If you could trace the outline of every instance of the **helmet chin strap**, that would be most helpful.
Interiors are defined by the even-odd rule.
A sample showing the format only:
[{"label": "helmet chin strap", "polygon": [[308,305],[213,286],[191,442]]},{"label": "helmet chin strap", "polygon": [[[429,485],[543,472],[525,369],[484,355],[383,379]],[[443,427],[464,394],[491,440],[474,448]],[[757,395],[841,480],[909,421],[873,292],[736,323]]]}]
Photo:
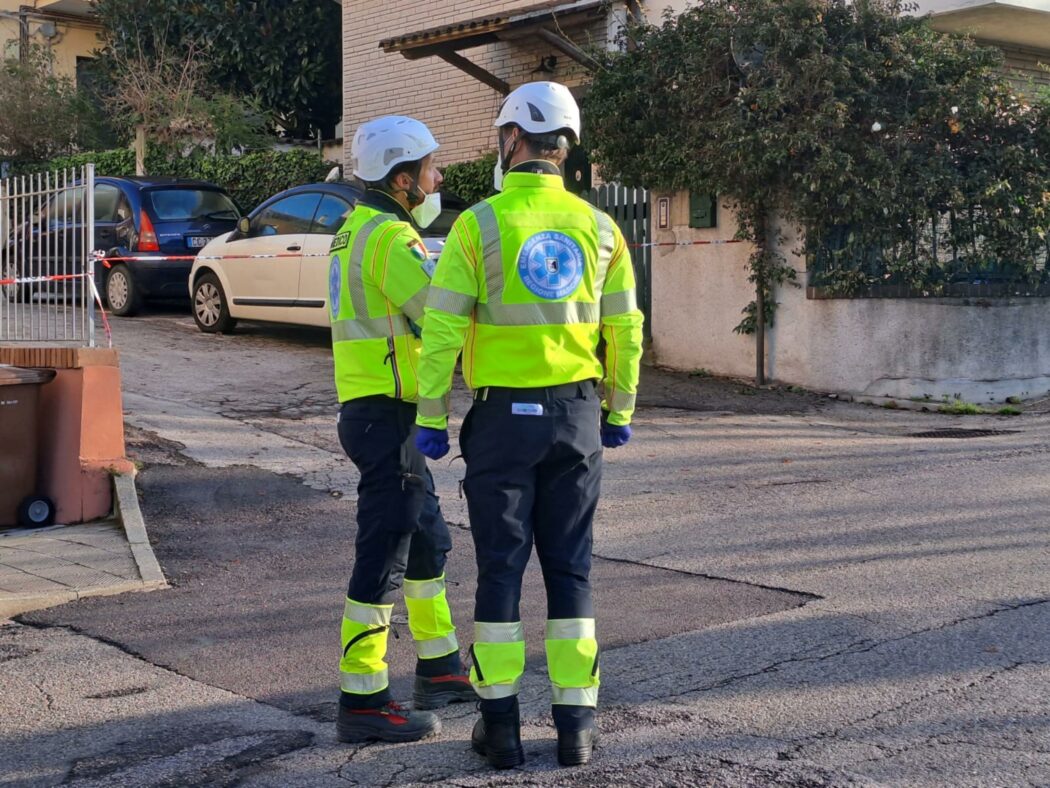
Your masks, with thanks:
[{"label": "helmet chin strap", "polygon": [[[420,186],[417,179],[412,178],[412,184],[410,188],[406,189],[394,188],[390,194],[403,193],[411,209],[421,204],[425,201],[427,195]],[[417,193],[423,196],[418,196]]]},{"label": "helmet chin strap", "polygon": [[505,144],[501,128],[499,135],[500,159],[501,167],[505,173],[510,169],[510,161],[515,154],[520,136],[515,138],[509,151],[504,152]]}]

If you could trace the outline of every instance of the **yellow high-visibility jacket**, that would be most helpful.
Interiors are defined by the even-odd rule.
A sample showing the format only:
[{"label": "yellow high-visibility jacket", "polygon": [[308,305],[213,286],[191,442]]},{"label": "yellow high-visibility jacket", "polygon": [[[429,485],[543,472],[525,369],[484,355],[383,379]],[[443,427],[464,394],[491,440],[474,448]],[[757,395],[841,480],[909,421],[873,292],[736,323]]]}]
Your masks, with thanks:
[{"label": "yellow high-visibility jacket", "polygon": [[[636,305],[634,269],[621,231],[605,213],[567,191],[559,174],[513,170],[505,176],[503,191],[466,211],[455,221],[435,271],[426,304],[422,354],[419,371],[420,392],[417,424],[438,429],[447,427],[448,401],[456,359],[462,350],[464,378],[471,389],[493,386],[532,389],[604,377],[604,407],[610,424],[628,425],[634,409],[642,350],[642,314]],[[606,341],[605,370],[596,353],[600,334]]]},{"label": "yellow high-visibility jacket", "polygon": [[417,369],[421,345],[410,321],[421,323],[433,264],[419,235],[401,207],[385,194],[369,191],[355,207],[331,245],[329,309],[331,318],[335,380],[340,402],[372,395],[382,395],[414,402],[418,396]]}]

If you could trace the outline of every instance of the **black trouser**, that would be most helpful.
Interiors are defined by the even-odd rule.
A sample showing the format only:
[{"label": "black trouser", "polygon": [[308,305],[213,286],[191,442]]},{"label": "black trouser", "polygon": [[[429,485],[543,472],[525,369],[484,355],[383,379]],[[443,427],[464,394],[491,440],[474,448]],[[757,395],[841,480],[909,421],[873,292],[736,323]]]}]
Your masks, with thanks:
[{"label": "black trouser", "polygon": [[[429,580],[443,575],[451,540],[425,459],[414,444],[416,405],[378,395],[342,403],[338,427],[341,445],[359,471],[355,557],[347,594],[351,600],[370,605],[391,605],[404,580]],[[447,658],[422,660],[417,664],[417,671],[437,675],[459,669],[459,655],[453,654]]]},{"label": "black trouser", "polygon": [[[548,627],[559,619],[594,619],[590,582],[592,526],[602,478],[601,403],[590,380],[542,389],[479,389],[459,437],[466,465],[465,492],[478,563],[478,591],[475,603],[476,643],[484,640],[485,625],[520,622],[521,583],[534,543],[546,587]],[[558,729],[586,728],[593,724],[594,705],[566,705],[555,698],[552,712]],[[482,698],[482,712],[505,712],[512,707],[513,697]],[[474,679],[481,681],[479,658],[476,651]],[[551,667],[548,637],[548,667],[552,682],[558,666]]]},{"label": "black trouser", "polygon": [[[475,620],[479,622],[518,622],[522,577],[535,544],[547,592],[548,619],[594,618],[589,575],[591,564],[593,515],[599,498],[602,463],[600,435],[600,402],[592,380],[544,389],[479,389],[461,432],[461,449],[466,462],[465,489],[478,567]],[[571,717],[569,707],[555,707],[556,723],[560,711]]]},{"label": "black trouser", "polygon": [[[480,389],[461,431],[461,448],[466,464],[465,488],[479,572],[474,618],[479,621],[510,622],[519,620],[521,580],[535,543],[547,591],[548,619],[593,617],[589,575],[591,559],[593,515],[599,498],[602,460],[600,437],[600,401],[591,381],[543,389]],[[517,415],[512,412],[514,403],[541,405],[543,415]]]}]

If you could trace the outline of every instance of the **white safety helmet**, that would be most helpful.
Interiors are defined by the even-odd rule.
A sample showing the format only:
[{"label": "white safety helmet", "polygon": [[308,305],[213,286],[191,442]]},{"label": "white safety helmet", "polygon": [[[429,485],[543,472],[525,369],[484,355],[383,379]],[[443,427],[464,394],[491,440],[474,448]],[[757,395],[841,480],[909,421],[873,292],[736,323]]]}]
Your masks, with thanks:
[{"label": "white safety helmet", "polygon": [[565,129],[571,130],[575,136],[574,142],[579,142],[581,130],[580,110],[576,101],[567,87],[558,83],[542,81],[524,84],[513,91],[504,100],[494,126],[500,128],[509,124],[516,124],[528,133],[537,134],[553,133]]},{"label": "white safety helmet", "polygon": [[431,131],[424,123],[409,117],[390,115],[367,121],[359,127],[353,139],[351,149],[351,160],[353,175],[367,182],[382,181],[396,165],[420,160],[437,150],[439,146]]}]

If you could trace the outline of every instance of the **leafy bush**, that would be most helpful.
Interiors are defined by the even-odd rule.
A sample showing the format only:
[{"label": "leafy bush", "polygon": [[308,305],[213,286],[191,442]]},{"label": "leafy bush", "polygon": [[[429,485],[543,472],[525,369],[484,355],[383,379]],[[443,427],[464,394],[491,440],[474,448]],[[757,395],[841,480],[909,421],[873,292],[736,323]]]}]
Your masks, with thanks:
[{"label": "leafy bush", "polygon": [[37,160],[73,150],[84,141],[85,133],[94,127],[96,111],[77,91],[72,79],[55,74],[51,54],[38,46],[31,46],[24,62],[17,57],[0,60],[0,132],[0,158],[9,158],[17,162]]},{"label": "leafy bush", "polygon": [[[165,156],[152,150],[147,159],[147,171],[152,175],[192,178],[213,182],[228,190],[243,210],[249,210],[279,191],[294,186],[323,180],[333,163],[324,161],[316,152],[299,149],[285,152],[269,150],[237,156],[212,156],[200,155],[184,158]],[[135,174],[135,153],[129,149],[107,151],[79,153],[54,159],[43,164],[20,167],[18,172],[23,173],[79,167],[90,162],[95,162],[97,176],[129,176]]]},{"label": "leafy bush", "polygon": [[202,76],[213,85],[240,98],[254,98],[271,119],[300,139],[310,136],[320,127],[323,136],[332,135],[342,109],[341,10],[332,2],[290,2],[286,0],[94,0],[93,10],[104,31],[104,44],[98,61],[105,72],[129,57],[155,62],[164,51],[178,58],[193,49],[202,53]]},{"label": "leafy bush", "polygon": [[442,189],[455,194],[471,205],[490,196],[495,193],[493,178],[496,156],[494,152],[475,160],[450,165],[443,170],[444,181]]},{"label": "leafy bush", "polygon": [[[227,189],[244,210],[250,210],[270,196],[284,189],[303,184],[322,181],[333,165],[322,158],[318,153],[301,149],[286,152],[264,151],[246,154],[242,156],[204,156],[180,160],[194,173],[191,177],[197,177],[217,183]],[[189,173],[182,172],[183,177],[190,177]]]},{"label": "leafy bush", "polygon": [[[736,203],[743,237],[758,248],[751,261],[752,279],[771,303],[776,286],[793,275],[778,254],[770,217],[778,213],[804,228],[806,253],[821,251],[833,237],[841,273],[833,279],[836,288],[849,292],[867,283],[851,261],[868,259],[874,249],[885,271],[910,286],[935,290],[947,277],[945,267],[963,249],[970,266],[1008,260],[1022,277],[1036,275],[1050,226],[1050,101],[1035,97],[1027,105],[1017,97],[1000,69],[1003,55],[996,49],[933,31],[927,19],[906,15],[903,0],[707,0],[677,17],[667,15],[660,26],[636,25],[627,29],[623,50],[604,54],[586,102],[593,155],[605,177],[633,185],[729,195]],[[939,240],[933,242],[930,226],[938,226]]]}]

